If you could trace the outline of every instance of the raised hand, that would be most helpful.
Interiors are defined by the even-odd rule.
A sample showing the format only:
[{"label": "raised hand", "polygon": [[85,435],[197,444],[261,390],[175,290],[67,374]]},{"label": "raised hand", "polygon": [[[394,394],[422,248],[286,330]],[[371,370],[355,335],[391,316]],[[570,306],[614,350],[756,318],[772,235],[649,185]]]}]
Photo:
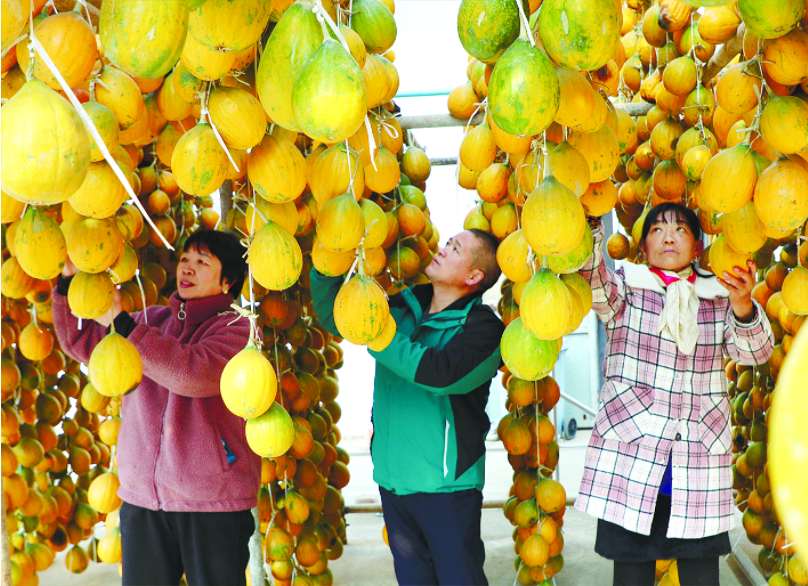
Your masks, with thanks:
[{"label": "raised hand", "polygon": [[747,264],[749,271],[745,271],[740,267],[734,267],[735,275],[732,275],[725,271],[722,278],[718,279],[719,283],[727,289],[729,293],[729,299],[736,317],[739,321],[748,322],[752,320],[754,316],[754,307],[751,296],[752,289],[755,285],[755,274],[757,270],[756,264],[750,260]]}]

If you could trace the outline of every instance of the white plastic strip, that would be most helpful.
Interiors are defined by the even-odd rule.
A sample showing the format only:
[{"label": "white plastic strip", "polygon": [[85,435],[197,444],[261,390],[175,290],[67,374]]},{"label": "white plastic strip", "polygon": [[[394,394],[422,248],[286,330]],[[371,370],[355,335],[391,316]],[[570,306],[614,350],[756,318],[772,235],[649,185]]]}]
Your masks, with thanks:
[{"label": "white plastic strip", "polygon": [[30,42],[34,49],[57,80],[104,157],[134,203],[138,208],[147,222],[156,232],[167,248],[173,251],[174,249],[154,224],[126,178],[111,154],[92,121],[48,54],[31,30]]},{"label": "white plastic strip", "polygon": [[202,115],[202,120],[207,120],[216,138],[236,172],[240,173],[240,170],[236,164],[223,140],[210,116],[207,104],[207,95],[201,113]]},{"label": "white plastic strip", "polygon": [[375,162],[375,155],[377,149],[375,139],[370,121],[367,112],[364,121],[368,137],[370,152],[370,156],[372,165],[375,171],[379,171]]}]

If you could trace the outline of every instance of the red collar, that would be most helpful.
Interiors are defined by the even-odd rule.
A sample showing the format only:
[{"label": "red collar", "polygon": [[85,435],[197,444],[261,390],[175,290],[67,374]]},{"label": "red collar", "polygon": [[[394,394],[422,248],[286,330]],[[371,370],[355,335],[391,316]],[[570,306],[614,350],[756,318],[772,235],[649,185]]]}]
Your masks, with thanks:
[{"label": "red collar", "polygon": [[[650,267],[650,271],[658,276],[664,283],[666,287],[672,283],[681,280],[679,277],[666,274],[663,270],[654,267]],[[691,275],[686,280],[692,284],[694,284],[696,280],[696,273],[694,270]]]}]

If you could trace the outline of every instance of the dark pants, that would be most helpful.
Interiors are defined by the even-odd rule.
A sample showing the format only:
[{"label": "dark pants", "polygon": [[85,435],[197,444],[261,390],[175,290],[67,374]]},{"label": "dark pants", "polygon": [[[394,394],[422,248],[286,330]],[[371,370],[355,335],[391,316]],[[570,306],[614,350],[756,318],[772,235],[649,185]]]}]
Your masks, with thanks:
[{"label": "dark pants", "polygon": [[123,502],[120,512],[120,522],[122,546],[122,586],[171,586],[178,585],[184,572],[189,586],[242,586],[246,584],[245,572],[249,559],[248,541],[254,530],[254,520],[250,510],[231,512],[177,512],[153,511]]},{"label": "dark pants", "polygon": [[[677,560],[679,578],[681,586],[719,586],[719,557],[704,559],[681,559]],[[655,586],[655,562],[624,562],[614,561],[614,586]]]},{"label": "dark pants", "polygon": [[481,491],[474,489],[450,493],[419,493],[401,496],[380,487],[380,492],[389,541],[394,560],[396,576],[400,585],[487,586],[488,582],[484,573],[485,550],[480,534],[482,498]]}]

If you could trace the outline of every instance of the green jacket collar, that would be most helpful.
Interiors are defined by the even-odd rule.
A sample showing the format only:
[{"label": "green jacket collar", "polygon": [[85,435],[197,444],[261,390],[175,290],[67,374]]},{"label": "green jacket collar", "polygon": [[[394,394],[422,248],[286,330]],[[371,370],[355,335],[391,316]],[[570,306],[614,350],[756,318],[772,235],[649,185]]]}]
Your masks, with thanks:
[{"label": "green jacket collar", "polygon": [[[433,315],[429,320],[429,326],[438,329],[444,329],[464,323],[469,313],[473,307],[482,303],[482,293],[473,292],[457,300],[443,310]],[[413,313],[417,324],[420,322],[424,313],[428,308],[433,296],[433,284],[424,284],[405,289],[401,294],[404,301]]]}]

